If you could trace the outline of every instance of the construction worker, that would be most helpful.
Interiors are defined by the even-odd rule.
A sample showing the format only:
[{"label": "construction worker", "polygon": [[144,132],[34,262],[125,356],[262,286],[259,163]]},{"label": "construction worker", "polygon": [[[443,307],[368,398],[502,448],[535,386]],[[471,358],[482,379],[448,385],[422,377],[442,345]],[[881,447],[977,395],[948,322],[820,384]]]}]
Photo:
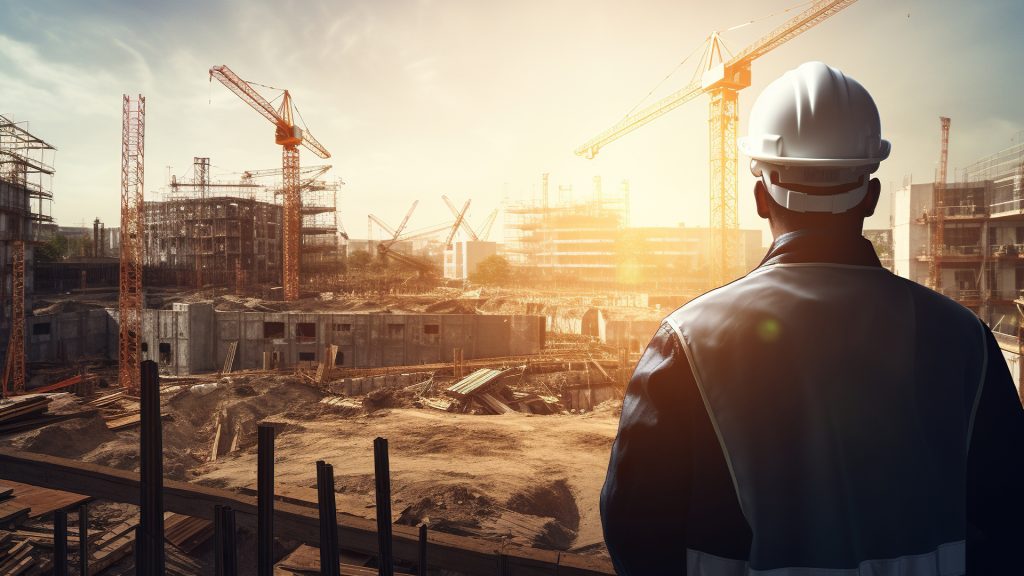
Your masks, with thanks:
[{"label": "construction worker", "polygon": [[877,106],[862,84],[821,62],[806,62],[766,87],[750,111],[749,135],[740,140],[740,150],[751,159],[757,213],[769,221],[774,241],[761,264],[746,276],[691,301],[668,316],[642,356],[629,384],[600,502],[605,541],[620,575],[899,576],[1024,575],[1024,413],[998,344],[987,327],[970,311],[944,296],[882,269],[871,244],[861,236],[864,217],[872,215],[879,197],[880,182],[870,176],[890,153],[890,142],[882,140]]}]

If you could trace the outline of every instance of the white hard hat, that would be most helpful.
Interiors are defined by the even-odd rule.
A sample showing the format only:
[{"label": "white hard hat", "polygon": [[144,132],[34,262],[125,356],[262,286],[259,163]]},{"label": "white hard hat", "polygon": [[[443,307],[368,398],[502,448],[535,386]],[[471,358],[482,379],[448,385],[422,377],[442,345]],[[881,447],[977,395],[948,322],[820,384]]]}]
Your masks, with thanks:
[{"label": "white hard hat", "polygon": [[738,139],[739,150],[751,158],[751,172],[763,180],[770,194],[782,207],[801,212],[844,212],[859,204],[867,193],[868,175],[877,170],[879,162],[887,158],[891,149],[890,142],[881,138],[879,113],[873,99],[860,83],[822,62],[807,62],[787,72],[764,89],[752,107],[747,136]]}]

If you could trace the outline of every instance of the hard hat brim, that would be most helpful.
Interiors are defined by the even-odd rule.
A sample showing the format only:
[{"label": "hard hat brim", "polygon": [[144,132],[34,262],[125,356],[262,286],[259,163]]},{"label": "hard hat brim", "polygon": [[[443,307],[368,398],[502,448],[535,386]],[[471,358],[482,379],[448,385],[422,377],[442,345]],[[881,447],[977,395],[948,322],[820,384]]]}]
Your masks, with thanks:
[{"label": "hard hat brim", "polygon": [[804,158],[764,154],[750,149],[748,137],[740,137],[737,142],[740,152],[752,159],[771,164],[799,166],[819,166],[848,167],[876,164],[886,159],[891,151],[891,143],[886,140],[881,140],[882,144],[880,148],[881,154],[875,158]]}]

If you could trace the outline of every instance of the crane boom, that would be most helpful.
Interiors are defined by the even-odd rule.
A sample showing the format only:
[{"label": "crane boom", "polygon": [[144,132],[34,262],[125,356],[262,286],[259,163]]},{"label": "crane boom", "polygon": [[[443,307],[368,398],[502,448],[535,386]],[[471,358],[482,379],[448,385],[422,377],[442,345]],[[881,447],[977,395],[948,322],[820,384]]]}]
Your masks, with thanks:
[{"label": "crane boom", "polygon": [[302,225],[301,191],[299,145],[304,146],[322,158],[329,158],[330,154],[317,140],[294,124],[292,99],[288,90],[284,90],[281,105],[276,109],[248,83],[224,65],[210,67],[209,74],[211,78],[215,77],[230,90],[275,125],[275,143],[282,147],[282,188],[284,196],[283,204],[282,241],[282,282],[285,301],[293,301],[299,298],[299,277]]},{"label": "crane boom", "polygon": [[464,219],[470,205],[471,199],[466,201],[461,211],[457,213],[456,220],[452,226],[444,245],[446,248],[450,249],[452,245],[452,242],[456,232],[460,227]]},{"label": "crane boom", "polygon": [[602,147],[639,128],[704,93],[704,91],[699,82],[693,82],[684,88],[624,118],[619,122],[582,145],[575,150],[575,154],[590,159],[594,158]]},{"label": "crane boom", "polygon": [[398,236],[397,232],[382,220],[376,216],[372,214],[368,214],[368,218],[370,222],[375,223],[383,229],[394,237]]},{"label": "crane boom", "polygon": [[765,35],[743,50],[725,64],[726,69],[744,62],[750,62],[794,38],[799,35],[854,3],[857,0],[827,0],[817,2],[771,32]]},{"label": "crane boom", "polygon": [[275,108],[247,82],[243,80],[225,65],[211,66],[210,76],[217,79],[254,109],[277,126],[284,128],[290,128],[289,123],[279,115]]},{"label": "crane boom", "polygon": [[321,159],[326,159],[331,157],[331,155],[321,143],[313,137],[311,133],[306,129],[302,134],[302,145],[306,148],[318,155]]},{"label": "crane boom", "polygon": [[[467,220],[463,218],[461,221],[461,228],[475,241],[479,240],[478,236],[472,228]],[[442,195],[442,198],[452,213],[457,218],[459,218],[459,210],[451,200],[446,195]]]},{"label": "crane boom", "polygon": [[[763,55],[814,26],[855,2],[857,0],[825,0],[816,3],[746,48],[726,63],[721,63],[706,72],[700,80],[692,82],[685,87],[624,118],[619,122],[578,147],[575,151],[576,155],[592,158],[606,145],[660,117],[709,90],[715,84],[730,76],[729,72],[739,69],[746,69],[753,60]],[[713,43],[710,49],[717,46],[717,34],[708,37]]]},{"label": "crane boom", "polygon": [[718,31],[708,35],[700,66],[701,77],[680,90],[626,117],[575,150],[577,155],[593,158],[605,145],[660,117],[700,94],[706,93],[710,96],[709,123],[710,228],[713,232],[709,270],[712,285],[721,285],[734,276],[740,256],[739,251],[737,196],[737,179],[738,153],[736,143],[739,120],[738,91],[751,85],[751,62],[778,47],[854,3],[857,0],[818,0],[804,10],[726,61]]},{"label": "crane boom", "polygon": [[485,241],[489,238],[492,227],[495,221],[498,214],[498,209],[494,209],[489,215],[482,228],[480,235],[480,239]]},{"label": "crane boom", "polygon": [[[271,169],[249,170],[242,172],[242,180],[250,180],[254,178],[270,176],[280,176],[283,172],[283,168],[273,168]],[[326,173],[332,166],[330,165],[318,165],[316,166],[305,166],[300,168],[299,176],[306,176],[313,174],[312,178],[314,179]]]}]

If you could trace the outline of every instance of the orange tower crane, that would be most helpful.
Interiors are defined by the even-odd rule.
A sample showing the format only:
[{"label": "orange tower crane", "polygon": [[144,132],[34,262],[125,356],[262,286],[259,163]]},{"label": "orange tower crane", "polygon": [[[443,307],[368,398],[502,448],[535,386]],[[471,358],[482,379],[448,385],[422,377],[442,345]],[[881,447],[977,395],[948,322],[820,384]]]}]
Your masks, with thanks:
[{"label": "orange tower crane", "polygon": [[144,233],[143,191],[144,187],[144,151],[145,97],[140,95],[136,98],[123,95],[122,142],[120,271],[119,312],[119,383],[129,395],[138,395],[140,387],[141,337],[143,302],[142,286]]},{"label": "orange tower crane", "polygon": [[945,205],[945,190],[947,177],[948,147],[949,132],[951,121],[949,117],[940,117],[940,158],[934,185],[933,198],[933,225],[931,229],[931,258],[929,262],[929,282],[933,290],[940,291],[942,282],[940,265],[940,261],[944,250]]},{"label": "orange tower crane", "polygon": [[710,269],[712,283],[721,284],[732,278],[739,266],[737,191],[738,153],[736,143],[738,123],[738,92],[751,85],[751,63],[755,60],[854,3],[856,0],[820,0],[726,61],[723,54],[724,45],[716,31],[706,39],[699,77],[682,89],[644,108],[629,114],[618,123],[581,145],[574,151],[577,155],[593,158],[602,147],[654,120],[702,94],[710,94],[709,126],[710,136],[710,225],[713,235]]},{"label": "orange tower crane", "polygon": [[213,66],[209,71],[210,78],[216,78],[230,90],[275,125],[275,142],[283,148],[282,171],[284,197],[283,248],[283,279],[284,299],[290,302],[299,298],[299,260],[302,218],[301,211],[299,145],[306,147],[322,159],[330,158],[330,153],[310,134],[294,123],[292,99],[288,90],[284,90],[281,105],[276,109],[247,82],[239,77],[226,66]]}]

